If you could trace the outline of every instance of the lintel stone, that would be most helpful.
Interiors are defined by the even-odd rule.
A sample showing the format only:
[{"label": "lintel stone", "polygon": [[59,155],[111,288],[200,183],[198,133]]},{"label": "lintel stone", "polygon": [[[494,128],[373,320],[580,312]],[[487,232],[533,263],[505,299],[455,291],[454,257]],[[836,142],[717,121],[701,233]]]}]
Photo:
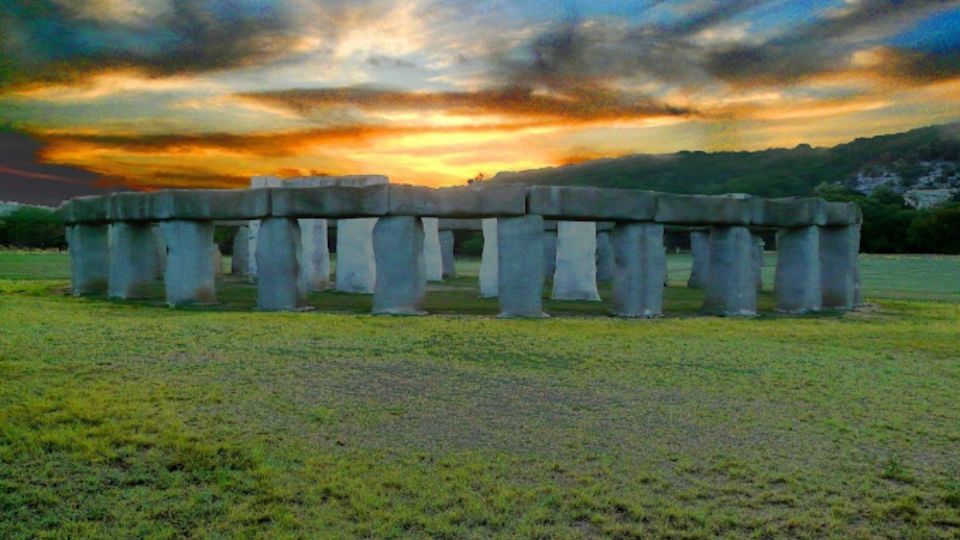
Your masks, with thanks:
[{"label": "lintel stone", "polygon": [[517,185],[490,186],[481,188],[470,186],[465,186],[436,189],[422,186],[402,185],[389,185],[389,215],[407,215],[452,218],[504,217],[524,215],[526,211],[526,187]]},{"label": "lintel stone", "polygon": [[653,221],[656,205],[656,194],[646,191],[623,189],[608,189],[584,187],[549,186],[532,186],[528,196],[528,213],[569,221]]},{"label": "lintel stone", "polygon": [[662,223],[704,225],[748,226],[762,220],[763,210],[763,199],[740,195],[704,196],[659,193],[656,197],[656,210],[655,221]]},{"label": "lintel stone", "polygon": [[167,190],[152,194],[152,215],[154,219],[161,220],[175,219],[204,221],[209,220],[229,220],[258,219],[270,216],[270,191],[266,189],[251,189],[247,190]]},{"label": "lintel stone", "polygon": [[59,207],[57,211],[65,223],[69,224],[80,223],[99,223],[109,221],[109,196],[85,196],[73,198]]},{"label": "lintel stone", "polygon": [[339,186],[271,189],[272,216],[278,217],[327,218],[343,218],[376,217],[385,215],[387,211],[388,184],[378,184],[361,187]]}]

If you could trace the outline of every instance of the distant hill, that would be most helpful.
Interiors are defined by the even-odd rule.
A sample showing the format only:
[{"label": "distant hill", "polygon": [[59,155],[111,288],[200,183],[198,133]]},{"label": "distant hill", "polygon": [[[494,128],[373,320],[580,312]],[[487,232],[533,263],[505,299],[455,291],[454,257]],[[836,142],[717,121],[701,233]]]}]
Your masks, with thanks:
[{"label": "distant hill", "polygon": [[814,148],[804,144],[791,149],[772,149],[750,152],[715,152],[687,151],[663,155],[635,155],[591,161],[573,165],[517,172],[500,172],[488,182],[521,183],[540,185],[581,185],[652,190],[665,192],[715,194],[728,193],[745,193],[770,197],[810,195],[819,184],[843,184],[854,190],[867,193],[884,184],[900,194],[914,189],[959,189],[960,183],[960,121],[895,134],[863,138],[829,148]]}]

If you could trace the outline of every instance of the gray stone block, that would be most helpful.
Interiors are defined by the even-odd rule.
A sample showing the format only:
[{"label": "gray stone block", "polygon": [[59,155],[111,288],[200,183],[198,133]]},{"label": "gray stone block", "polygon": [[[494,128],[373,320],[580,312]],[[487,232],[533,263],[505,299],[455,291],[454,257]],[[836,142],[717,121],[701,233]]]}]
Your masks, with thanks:
[{"label": "gray stone block", "polygon": [[619,316],[651,318],[662,315],[662,305],[665,274],[665,252],[663,248],[663,225],[653,223],[621,223],[611,233],[611,241],[615,258],[615,274],[613,282],[613,313]]},{"label": "gray stone block", "polygon": [[443,263],[438,226],[438,218],[432,217],[421,217],[424,237],[423,242],[424,258],[427,280],[435,282],[443,280]]},{"label": "gray stone block", "polygon": [[497,218],[487,218],[482,220],[483,234],[483,243],[479,275],[480,297],[496,297],[499,289],[498,284],[498,278],[499,252],[497,242],[498,235],[497,230],[498,221]]},{"label": "gray stone block", "polygon": [[793,197],[791,198],[767,199],[762,201],[762,211],[755,222],[755,225],[775,227],[804,227],[812,225],[821,224],[823,220],[823,201],[813,198]]},{"label": "gray stone block", "polygon": [[282,311],[301,309],[306,305],[306,292],[300,272],[301,268],[301,232],[297,219],[287,218],[269,218],[261,221],[258,238],[256,254],[258,270],[257,285],[257,308],[261,310]]},{"label": "gray stone block", "polygon": [[265,189],[253,189],[249,190],[168,190],[151,194],[152,218],[158,220],[236,220],[259,219],[270,215],[270,191]]},{"label": "gray stone block", "polygon": [[597,221],[605,220],[618,221],[649,221],[654,219],[656,204],[656,193],[636,190],[591,188],[587,187],[532,186],[528,195],[528,213],[568,221],[578,220]]},{"label": "gray stone block", "polygon": [[109,206],[108,215],[109,219],[113,221],[148,222],[157,220],[155,211],[156,201],[156,194],[152,193],[134,192],[122,192],[113,194],[109,198]]},{"label": "gray stone block", "polygon": [[231,274],[237,276],[247,276],[249,269],[249,226],[242,226],[238,228],[233,241],[233,246],[231,262]]},{"label": "gray stone block", "polygon": [[412,315],[426,314],[423,310],[427,278],[423,250],[424,234],[423,225],[420,219],[414,216],[388,216],[379,219],[373,231],[373,243],[376,260],[376,285],[373,296],[373,314]]},{"label": "gray stone block", "polygon": [[500,218],[497,223],[498,247],[498,295],[500,307],[500,317],[540,318],[545,316],[542,307],[543,283],[543,260],[542,253],[539,249],[543,244],[543,228],[542,217],[535,215]]},{"label": "gray stone block", "polygon": [[272,189],[271,194],[272,215],[276,217],[321,218],[359,218],[385,215],[387,210],[388,185],[383,184],[363,187],[350,187],[340,186]]},{"label": "gray stone block", "polygon": [[65,223],[69,224],[82,223],[101,223],[109,220],[110,196],[87,196],[85,197],[77,197],[70,200],[63,204],[57,209],[57,213]]},{"label": "gray stone block", "polygon": [[560,221],[558,228],[558,239],[556,265],[553,283],[552,296],[553,300],[577,300],[600,301],[597,287],[596,270],[596,227],[594,222]]},{"label": "gray stone block", "polygon": [[164,277],[167,304],[171,306],[191,304],[216,304],[215,273],[215,264],[210,246],[213,242],[214,227],[211,222],[178,220],[171,220],[160,223],[168,253],[167,262]]},{"label": "gray stone block", "polygon": [[776,297],[777,310],[786,313],[801,313],[820,310],[822,301],[819,238],[819,231],[817,226],[783,228],[778,231],[777,244],[777,263],[774,288]]},{"label": "gray stone block", "polygon": [[829,226],[852,225],[862,223],[862,211],[856,204],[848,202],[831,202],[821,201],[823,209],[823,220],[820,224]]},{"label": "gray stone block", "polygon": [[700,289],[705,288],[709,271],[709,239],[710,233],[706,230],[692,230],[690,233],[691,253],[692,261],[691,272],[688,279],[688,288]]},{"label": "gray stone block", "polygon": [[327,220],[307,218],[298,220],[301,234],[301,259],[300,275],[305,291],[318,291],[327,289],[330,284],[330,258],[328,244]]},{"label": "gray stone block", "polygon": [[556,269],[557,246],[558,240],[558,235],[556,230],[545,229],[544,236],[544,278],[552,280]]},{"label": "gray stone block", "polygon": [[388,177],[381,175],[344,175],[342,176],[317,176],[295,177],[280,181],[279,184],[273,183],[267,187],[327,187],[332,186],[355,187],[361,187],[385,184],[389,183]]},{"label": "gray stone block", "polygon": [[465,186],[436,189],[422,186],[400,185],[389,185],[389,215],[408,215],[450,218],[466,218],[499,217],[523,215],[526,213],[526,186],[510,185],[479,187]]},{"label": "gray stone block", "polygon": [[614,252],[611,244],[610,231],[601,231],[599,229],[597,233],[596,264],[597,283],[606,283],[610,282],[614,279],[615,267],[616,269]]},{"label": "gray stone block", "polygon": [[442,265],[442,275],[443,279],[456,277],[454,250],[455,238],[453,232],[449,230],[440,230],[439,237],[441,249]]},{"label": "gray stone block", "polygon": [[109,230],[107,224],[78,223],[67,228],[67,236],[71,265],[72,290],[74,295],[98,295],[107,293],[110,263]]},{"label": "gray stone block", "polygon": [[754,265],[755,244],[749,228],[741,226],[718,226],[712,228],[710,235],[709,258],[709,272],[704,303],[704,312],[728,316],[752,316],[756,314],[757,292]]},{"label": "gray stone block", "polygon": [[684,195],[659,193],[656,197],[656,208],[655,221],[667,224],[690,225],[750,225],[762,219],[764,211],[763,200],[747,196],[734,195],[716,196]]},{"label": "gray stone block", "polygon": [[358,218],[338,220],[336,275],[336,290],[343,292],[370,294],[375,291],[376,267],[373,243],[373,230],[379,218]]},{"label": "gray stone block", "polygon": [[157,278],[158,254],[153,225],[146,223],[117,222],[110,225],[110,259],[108,297],[126,299],[146,298]]},{"label": "gray stone block", "polygon": [[830,309],[852,309],[856,305],[858,298],[858,257],[860,238],[860,225],[849,225],[847,226],[825,226],[819,228],[819,240],[821,275],[822,307]]}]

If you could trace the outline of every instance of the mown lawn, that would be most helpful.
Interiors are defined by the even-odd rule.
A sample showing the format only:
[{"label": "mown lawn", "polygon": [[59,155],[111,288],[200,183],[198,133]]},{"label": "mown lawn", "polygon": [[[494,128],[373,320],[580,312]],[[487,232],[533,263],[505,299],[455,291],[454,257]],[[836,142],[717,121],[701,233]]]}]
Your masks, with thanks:
[{"label": "mown lawn", "polygon": [[[960,527],[960,258],[864,258],[863,277],[868,300],[878,305],[857,313],[797,318],[766,316],[752,320],[694,317],[700,293],[671,286],[666,306],[672,317],[653,321],[607,319],[596,304],[546,305],[559,317],[536,321],[497,320],[495,302],[475,300],[475,283],[469,276],[430,290],[428,307],[442,314],[416,319],[364,315],[370,297],[324,293],[311,298],[325,310],[308,313],[249,312],[253,289],[230,277],[223,281],[221,307],[171,311],[154,300],[138,303],[69,297],[63,256],[0,253],[0,538],[151,537],[626,537],[958,537]],[[684,281],[682,257],[672,257],[671,283]]]}]

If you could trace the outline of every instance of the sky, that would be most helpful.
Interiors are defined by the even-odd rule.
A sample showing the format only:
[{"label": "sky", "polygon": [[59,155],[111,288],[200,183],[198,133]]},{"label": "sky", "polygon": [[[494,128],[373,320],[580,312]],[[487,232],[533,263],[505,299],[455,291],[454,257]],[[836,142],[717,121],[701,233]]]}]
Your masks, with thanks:
[{"label": "sky", "polygon": [[751,150],[807,144],[826,146],[863,137],[960,119],[960,0],[647,1],[357,0],[0,0],[0,200],[23,198],[50,201],[101,188],[144,189],[246,186],[255,175],[386,174],[393,181],[437,186],[459,184],[477,176],[639,153],[667,153],[682,150]]}]

